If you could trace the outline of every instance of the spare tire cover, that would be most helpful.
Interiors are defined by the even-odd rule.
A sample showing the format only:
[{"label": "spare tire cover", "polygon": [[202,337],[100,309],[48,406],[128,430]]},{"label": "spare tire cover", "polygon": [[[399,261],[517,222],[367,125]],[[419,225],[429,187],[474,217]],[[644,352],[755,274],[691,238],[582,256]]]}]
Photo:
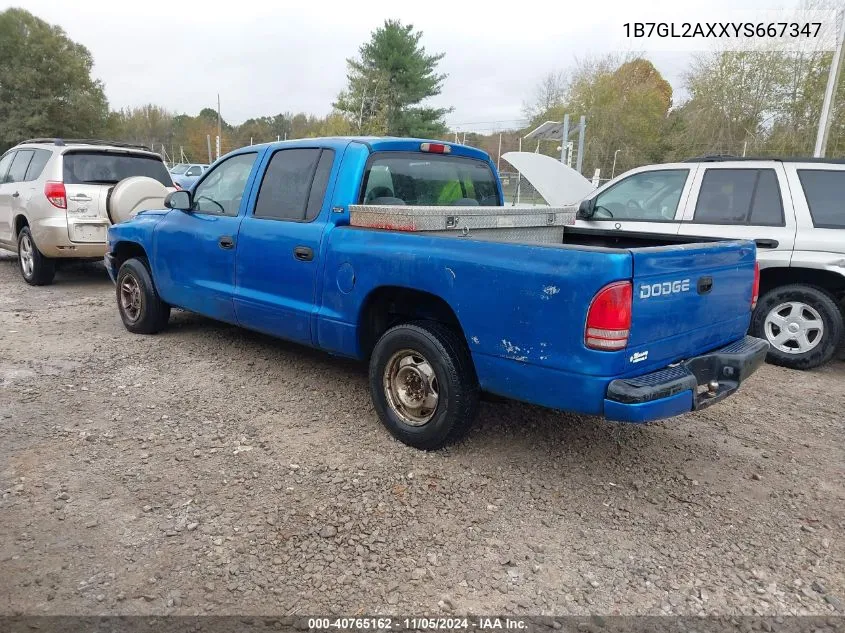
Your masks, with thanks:
[{"label": "spare tire cover", "polygon": [[150,209],[164,209],[164,198],[169,194],[169,189],[153,178],[138,176],[124,179],[117,183],[110,192],[107,202],[107,210],[109,218],[113,224],[125,221],[133,217],[140,211]]}]

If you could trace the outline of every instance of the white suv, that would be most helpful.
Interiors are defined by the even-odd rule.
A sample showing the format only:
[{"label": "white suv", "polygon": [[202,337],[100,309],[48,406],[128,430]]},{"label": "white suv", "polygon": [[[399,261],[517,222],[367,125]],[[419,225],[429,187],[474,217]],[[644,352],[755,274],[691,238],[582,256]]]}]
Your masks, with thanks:
[{"label": "white suv", "polygon": [[843,340],[842,302],[845,297],[845,161],[818,159],[751,159],[718,156],[695,159],[680,163],[644,166],[625,173],[596,190],[581,202],[574,231],[643,233],[676,235],[677,239],[740,238],[756,241],[761,270],[760,299],[751,321],[751,333],[770,342],[769,362],[801,370],[816,367],[830,360]]},{"label": "white suv", "polygon": [[26,282],[35,286],[52,283],[57,259],[102,259],[107,249],[107,230],[112,221],[109,214],[109,198],[115,185],[127,178],[141,176],[153,179],[168,189],[173,189],[173,182],[161,157],[141,146],[90,140],[32,139],[19,144],[0,157],[0,248],[18,252],[21,272]]}]

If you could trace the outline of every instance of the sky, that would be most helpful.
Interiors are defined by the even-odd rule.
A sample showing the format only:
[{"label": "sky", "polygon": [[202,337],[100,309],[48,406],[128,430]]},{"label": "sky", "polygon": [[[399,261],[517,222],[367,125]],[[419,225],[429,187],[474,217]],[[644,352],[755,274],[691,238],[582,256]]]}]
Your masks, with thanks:
[{"label": "sky", "polygon": [[219,2],[211,0],[121,2],[113,0],[23,0],[11,3],[0,0],[0,9],[19,5],[50,23],[60,25],[72,39],[87,46],[95,60],[93,75],[102,80],[112,109],[154,103],[177,113],[195,114],[204,107],[215,107],[219,91],[223,118],[237,125],[248,118],[290,111],[327,115],[337,94],[346,84],[346,58],[355,55],[372,30],[389,18],[398,18],[424,32],[422,43],[429,52],[445,52],[440,68],[448,75],[441,94],[430,101],[437,106],[455,108],[446,121],[453,130],[482,132],[517,127],[523,124],[523,104],[541,78],[550,71],[565,70],[578,59],[618,50],[644,51],[682,98],[683,73],[690,60],[690,52],[662,50],[621,38],[623,22],[704,10],[708,19],[729,19],[738,6],[745,10],[772,9],[796,4],[791,0],[708,0],[664,1],[540,2],[533,0],[497,4],[462,0],[363,0],[340,2],[336,0]]}]

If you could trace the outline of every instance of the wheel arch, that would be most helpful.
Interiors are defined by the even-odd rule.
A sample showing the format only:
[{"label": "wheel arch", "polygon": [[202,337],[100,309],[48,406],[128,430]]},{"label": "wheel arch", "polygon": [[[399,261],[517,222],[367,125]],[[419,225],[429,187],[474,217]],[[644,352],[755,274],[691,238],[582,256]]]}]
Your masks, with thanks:
[{"label": "wheel arch", "polygon": [[845,298],[845,276],[823,269],[800,267],[770,267],[761,269],[760,276],[760,297],[770,291],[781,286],[796,284],[801,284],[818,287],[831,293],[839,302]]},{"label": "wheel arch", "polygon": [[136,242],[127,240],[123,240],[116,243],[112,251],[112,257],[114,258],[115,268],[117,271],[123,263],[129,259],[135,257],[139,257],[148,258],[148,254],[142,245]]},{"label": "wheel arch", "polygon": [[466,345],[467,341],[462,327],[455,311],[447,301],[438,295],[421,290],[407,287],[390,285],[377,287],[370,291],[362,303],[358,316],[358,345],[361,356],[365,359],[369,358],[374,346],[383,333],[392,327],[404,322],[424,320],[436,321],[445,325],[457,333]]}]

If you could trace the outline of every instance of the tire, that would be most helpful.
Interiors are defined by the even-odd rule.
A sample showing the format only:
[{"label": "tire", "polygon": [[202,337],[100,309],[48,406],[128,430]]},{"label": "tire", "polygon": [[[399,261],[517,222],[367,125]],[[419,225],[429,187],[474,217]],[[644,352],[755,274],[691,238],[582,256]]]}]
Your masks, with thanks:
[{"label": "tire", "polygon": [[160,299],[149,271],[148,264],[145,258],[131,258],[124,262],[118,271],[116,287],[116,295],[119,313],[126,329],[131,332],[141,334],[156,334],[165,328],[169,319],[171,306]]},{"label": "tire", "polygon": [[35,286],[49,285],[53,282],[56,268],[55,261],[43,255],[37,247],[28,226],[24,226],[18,236],[18,256],[19,266],[23,279],[29,284]]},{"label": "tire", "polygon": [[833,296],[822,288],[801,284],[793,284],[772,289],[762,297],[752,316],[750,331],[753,335],[768,341],[771,347],[766,360],[773,364],[795,369],[806,370],[823,365],[833,357],[842,339],[843,333],[843,315]]},{"label": "tire", "polygon": [[[393,436],[408,445],[421,450],[437,450],[462,438],[469,430],[477,412],[480,390],[468,348],[461,336],[440,323],[419,321],[395,326],[383,334],[374,347],[369,363],[369,378],[371,397],[378,416]],[[405,406],[408,402],[419,404],[419,408]]]}]

